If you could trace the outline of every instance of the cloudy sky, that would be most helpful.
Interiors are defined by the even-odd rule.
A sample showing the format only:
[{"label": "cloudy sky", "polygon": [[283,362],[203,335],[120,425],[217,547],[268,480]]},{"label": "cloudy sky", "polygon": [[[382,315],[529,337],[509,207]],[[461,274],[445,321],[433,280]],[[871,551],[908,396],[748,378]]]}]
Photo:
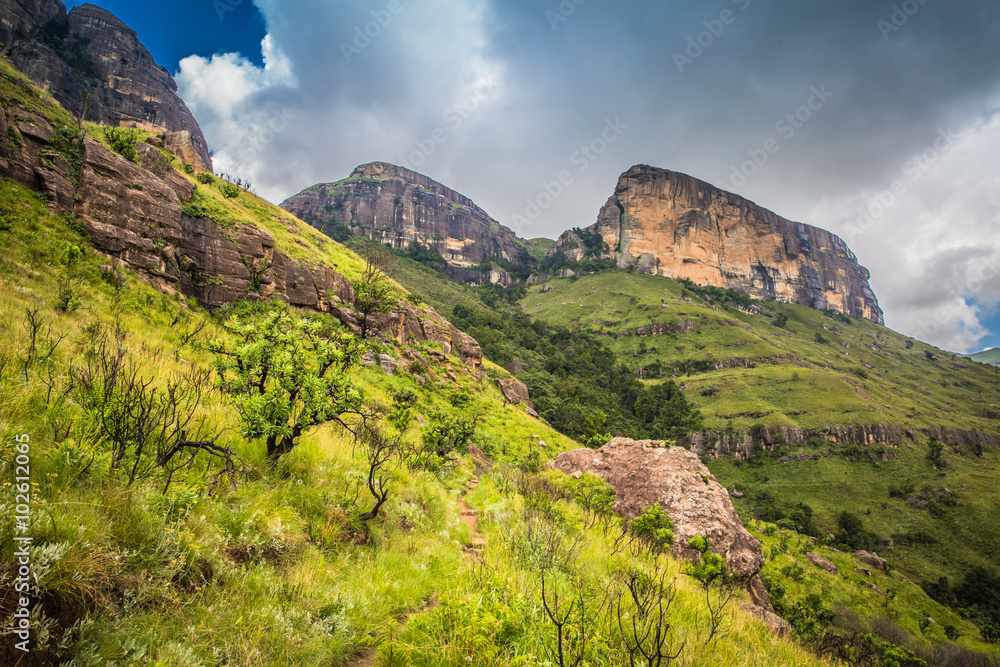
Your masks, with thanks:
[{"label": "cloudy sky", "polygon": [[[314,183],[344,179],[357,164],[378,160],[407,165],[463,192],[524,237],[556,236],[567,228],[592,224],[620,174],[637,162],[682,171],[736,192],[791,219],[821,226],[843,236],[872,273],[872,283],[892,328],[958,352],[1000,345],[1000,7],[995,0],[628,0],[148,0],[108,0],[100,3],[133,27],[160,62],[171,69],[215,152],[217,169],[251,179],[259,193],[277,203]],[[574,181],[549,204],[545,187],[567,169]]]}]

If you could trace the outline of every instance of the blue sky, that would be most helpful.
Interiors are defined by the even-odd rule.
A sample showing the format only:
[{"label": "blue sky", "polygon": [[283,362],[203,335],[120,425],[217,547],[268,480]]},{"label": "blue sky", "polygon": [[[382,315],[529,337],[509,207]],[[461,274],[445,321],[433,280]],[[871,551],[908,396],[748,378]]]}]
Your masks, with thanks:
[{"label": "blue sky", "polygon": [[[346,178],[358,164],[379,160],[408,166],[462,192],[523,237],[557,236],[568,228],[593,224],[622,172],[641,162],[687,173],[749,198],[789,219],[820,226],[842,236],[869,270],[889,327],[960,353],[1000,343],[1000,70],[1000,5],[994,0],[636,0],[625,3],[597,0],[150,0],[140,3],[110,0],[102,4],[132,27],[160,62],[176,74],[180,92],[202,126],[215,155],[216,169],[251,180],[260,194],[277,203],[311,185]],[[531,206],[564,170],[573,169],[573,183],[535,216]],[[599,141],[609,125],[619,128],[611,142]],[[602,149],[578,159],[588,145]]]},{"label": "blue sky", "polygon": [[[220,52],[238,52],[261,65],[261,41],[265,34],[264,19],[256,7],[248,0],[219,0],[218,6],[230,9],[222,12],[212,0],[172,0],[168,2],[123,0],[101,0],[93,3],[111,12],[137,33],[141,41],[161,65],[175,73],[180,59],[194,54],[209,57]],[[87,3],[79,1],[65,2],[69,9]]]}]

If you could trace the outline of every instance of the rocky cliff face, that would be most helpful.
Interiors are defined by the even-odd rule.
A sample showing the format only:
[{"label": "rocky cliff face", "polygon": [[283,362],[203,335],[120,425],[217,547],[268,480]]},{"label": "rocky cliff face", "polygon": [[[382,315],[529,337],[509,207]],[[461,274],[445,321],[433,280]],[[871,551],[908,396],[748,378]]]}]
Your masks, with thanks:
[{"label": "rocky cliff face", "polygon": [[[129,269],[166,294],[181,293],[212,309],[241,298],[251,300],[278,299],[296,307],[332,313],[349,327],[357,328],[351,307],[355,293],[349,280],[327,265],[293,259],[277,248],[270,232],[248,224],[222,225],[210,218],[187,215],[182,202],[192,199],[196,185],[172,168],[157,149],[147,143],[136,146],[140,165],[125,159],[87,138],[79,148],[67,148],[53,127],[43,118],[20,108],[6,108],[0,103],[0,177],[11,178],[48,196],[50,208],[65,213],[74,213],[85,226],[94,248],[109,257],[109,264]],[[421,309],[402,302],[389,313],[381,315],[380,332],[405,344],[429,341],[441,344],[444,364],[453,353],[467,369],[479,373],[484,353],[474,338],[464,334],[431,309]],[[66,158],[73,152],[73,163]]]},{"label": "rocky cliff face", "polygon": [[[447,263],[446,273],[455,280],[476,284],[490,283],[508,285],[519,277],[524,277],[535,262],[523,242],[510,230],[493,219],[470,199],[425,176],[404,168],[384,163],[372,163],[357,167],[348,179],[337,183],[316,185],[286,200],[281,207],[333,236],[351,234],[367,237],[402,249],[417,241],[435,248]],[[488,261],[493,264],[489,270],[477,270]]]},{"label": "rocky cliff face", "polygon": [[180,158],[193,164],[200,170],[211,171],[212,165],[207,142],[191,112],[177,94],[177,86],[167,70],[157,64],[134,32],[109,12],[90,4],[80,5],[67,14],[65,7],[59,0],[16,0],[0,9],[0,35],[7,35],[6,51],[13,64],[52,95],[73,114],[79,111],[84,97],[92,92],[92,101],[86,119],[106,124],[143,128],[155,133],[166,133],[174,151]]},{"label": "rocky cliff face", "polygon": [[[698,284],[729,288],[762,300],[776,300],[838,311],[850,316],[883,324],[883,314],[869,284],[870,275],[840,238],[824,230],[785,219],[741,197],[684,174],[643,165],[634,167],[621,176],[614,193],[601,211],[596,224],[581,233],[565,232],[550,253],[565,252],[569,259],[578,261],[588,257],[615,260],[620,268],[632,267],[644,273],[691,280]],[[593,243],[602,238],[606,248]]]}]

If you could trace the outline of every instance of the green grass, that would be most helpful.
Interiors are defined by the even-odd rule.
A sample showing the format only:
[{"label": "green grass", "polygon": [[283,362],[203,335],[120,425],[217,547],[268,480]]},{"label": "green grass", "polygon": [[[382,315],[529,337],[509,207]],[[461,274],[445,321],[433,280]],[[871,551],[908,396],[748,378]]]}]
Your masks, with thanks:
[{"label": "green grass", "polygon": [[[773,318],[748,314],[685,294],[683,284],[666,278],[613,271],[573,280],[560,279],[531,287],[523,301],[527,314],[550,323],[579,327],[607,337],[608,343],[624,363],[638,371],[659,362],[664,368],[663,377],[679,376],[705,417],[708,429],[744,428],[751,423],[814,429],[826,426],[885,424],[906,428],[951,427],[994,434],[1000,432],[1000,423],[985,414],[1000,405],[1000,372],[977,365],[864,320],[839,321],[818,310],[786,304],[760,304],[768,311],[787,314],[788,324],[783,330],[773,325]],[[635,335],[639,327],[668,326],[676,332],[645,336]],[[825,346],[815,341],[817,332],[829,341]],[[718,389],[717,395],[701,396],[702,390]],[[937,361],[928,360],[927,351],[939,356]],[[706,365],[713,368],[708,373],[699,370]]]},{"label": "green grass", "polygon": [[971,359],[979,363],[992,365],[995,366],[1000,365],[1000,348],[993,348],[969,356]]}]

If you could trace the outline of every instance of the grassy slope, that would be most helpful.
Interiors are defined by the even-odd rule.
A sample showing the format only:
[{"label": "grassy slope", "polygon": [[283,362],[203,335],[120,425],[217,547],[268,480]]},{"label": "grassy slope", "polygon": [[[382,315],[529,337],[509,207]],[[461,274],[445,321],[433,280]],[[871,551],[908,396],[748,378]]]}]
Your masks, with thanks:
[{"label": "grassy slope", "polygon": [[[695,331],[642,338],[638,336],[608,337],[609,344],[629,366],[638,369],[659,361],[669,368],[690,361],[724,362],[733,358],[754,360],[757,368],[714,371],[682,378],[706,419],[706,427],[746,429],[758,423],[814,429],[837,425],[888,424],[907,427],[952,426],[974,431],[1000,433],[1000,422],[983,417],[984,407],[1000,405],[1000,372],[970,363],[918,341],[907,351],[908,338],[867,321],[852,320],[850,326],[804,306],[765,304],[767,310],[784,313],[790,318],[785,330],[772,326],[773,319],[715,306],[695,296],[689,304],[682,297],[683,285],[665,278],[616,272],[533,285],[524,301],[528,314],[551,323],[584,327],[590,331],[614,335],[647,325],[692,322]],[[796,359],[772,365],[765,360],[785,357]],[[817,332],[831,342],[822,346],[814,341]],[[719,391],[710,398],[699,394],[710,387]],[[928,349],[940,357],[935,363],[926,358]],[[639,354],[644,345],[649,352]]]},{"label": "grassy slope", "polygon": [[[119,318],[128,335],[127,342],[144,375],[161,383],[192,368],[207,368],[211,358],[198,343],[224,333],[202,313],[131,278],[118,294],[98,277],[101,260],[66,218],[51,216],[38,198],[13,183],[0,182],[0,208],[18,213],[13,232],[0,236],[0,358],[8,361],[1,386],[0,439],[4,446],[2,474],[9,479],[15,433],[31,434],[35,505],[33,522],[43,625],[55,638],[39,641],[37,655],[41,660],[76,659],[78,664],[236,665],[341,664],[351,655],[383,640],[400,617],[422,610],[432,597],[463,602],[456,610],[480,664],[507,664],[506,659],[486,657],[492,644],[530,664],[538,664],[552,640],[537,603],[537,571],[531,563],[511,564],[494,585],[501,586],[509,575],[521,582],[519,605],[511,608],[517,641],[498,643],[467,602],[483,583],[461,552],[470,535],[459,521],[455,498],[473,473],[466,463],[439,475],[400,467],[393,474],[393,493],[381,517],[366,529],[357,518],[370,504],[363,487],[364,465],[348,438],[330,428],[315,430],[272,471],[265,462],[261,446],[238,439],[235,412],[213,391],[201,402],[197,414],[223,433],[218,443],[232,447],[253,466],[252,482],[209,498],[198,475],[180,479],[165,497],[156,478],[130,486],[108,468],[107,454],[86,428],[86,413],[72,400],[46,402],[48,381],[60,392],[67,388],[69,367],[86,350],[87,328]],[[372,400],[388,405],[392,391],[406,389],[419,395],[418,414],[452,410],[450,397],[456,393],[472,397],[468,409],[486,414],[478,443],[488,450],[507,449],[511,461],[524,457],[535,434],[548,442],[552,453],[576,446],[516,408],[504,406],[492,384],[462,373],[457,382],[433,381],[421,389],[410,375],[387,376],[378,368],[363,368],[354,377]],[[706,655],[705,664],[822,664],[788,640],[777,640],[740,613],[731,636]],[[50,363],[31,369],[24,383],[16,359],[26,351],[23,311],[36,305],[54,334],[67,336]],[[695,640],[701,631],[694,588],[683,583],[676,626],[681,637]],[[69,315],[52,308],[59,283],[72,273],[82,306]],[[437,656],[448,644],[443,642],[408,648],[416,664],[450,664]],[[0,524],[0,561],[10,561],[13,527],[9,511]],[[501,561],[510,536],[488,531],[487,553]],[[78,264],[54,270],[69,244],[85,249]],[[618,664],[610,643],[593,664]],[[204,321],[208,328],[186,346],[181,337]],[[419,613],[410,620],[414,632],[437,619]],[[517,512],[508,515],[506,527],[522,529],[525,518]],[[592,538],[597,555],[609,552],[605,538]],[[486,504],[489,481],[472,501]],[[603,572],[587,559],[588,572],[599,581]],[[732,658],[751,650],[755,658],[742,663]],[[414,423],[407,438],[419,440],[419,427]],[[468,664],[463,653],[453,664]],[[520,505],[516,492],[508,502]]]},{"label": "grassy slope", "polygon": [[[624,361],[638,369],[660,359],[667,366],[689,359],[725,360],[733,357],[757,359],[758,367],[714,371],[680,378],[687,395],[704,413],[707,428],[722,431],[729,425],[745,432],[757,424],[818,429],[829,426],[888,424],[908,429],[935,426],[948,426],[996,434],[1000,423],[984,416],[985,409],[995,410],[1000,401],[1000,374],[995,369],[966,361],[916,341],[906,350],[908,338],[869,322],[854,320],[848,325],[810,308],[766,303],[765,308],[790,318],[785,330],[774,327],[772,319],[714,306],[695,297],[687,304],[681,284],[664,278],[616,272],[532,286],[524,302],[528,313],[543,320],[613,334],[653,323],[693,321],[695,331],[641,338],[636,335],[607,339]],[[772,493],[783,507],[805,502],[815,508],[820,527],[833,532],[841,510],[863,514],[867,526],[885,537],[928,532],[938,540],[934,545],[898,546],[886,556],[918,581],[935,580],[942,572],[956,578],[971,565],[1000,565],[1000,531],[991,517],[999,498],[996,487],[997,451],[987,450],[983,458],[947,450],[947,477],[943,480],[927,459],[927,439],[918,435],[916,443],[898,448],[896,459],[878,463],[848,462],[843,456],[789,463],[765,461],[763,467],[737,466],[726,459],[709,464],[722,483]],[[918,492],[925,486],[953,489],[964,506],[946,508],[939,518],[900,499],[889,499],[888,487],[906,480],[914,482]],[[770,365],[758,360],[787,355],[802,361]],[[830,448],[802,448],[805,455],[816,455]],[[817,331],[831,342],[823,345],[814,341]],[[652,352],[633,358],[643,344]],[[929,361],[925,349],[938,355],[938,361]],[[750,501],[735,501],[748,512]],[[786,451],[794,458],[801,449]],[[874,336],[883,344],[874,349]]]},{"label": "grassy slope", "polygon": [[[127,664],[336,665],[386,637],[401,616],[423,609],[430,598],[459,599],[483,581],[461,552],[471,536],[458,519],[457,496],[473,472],[466,461],[437,475],[399,465],[392,474],[392,494],[380,517],[366,527],[357,516],[371,505],[364,489],[364,463],[348,438],[330,427],[313,431],[272,470],[259,443],[246,443],[238,436],[236,412],[213,390],[202,398],[195,413],[251,466],[250,482],[207,496],[200,467],[178,478],[165,496],[159,475],[130,486],[109,465],[109,454],[71,388],[71,367],[80,365],[94,331],[118,321],[126,334],[125,342],[142,375],[160,385],[193,369],[207,369],[212,359],[200,344],[225,333],[209,316],[179,297],[166,297],[131,276],[118,291],[100,276],[105,259],[93,252],[73,217],[53,216],[38,196],[9,181],[0,181],[0,208],[12,229],[0,233],[0,473],[11,479],[15,434],[30,434],[33,487],[33,562],[38,578],[34,658],[44,664],[73,659],[77,665]],[[469,396],[465,410],[484,413],[477,443],[514,462],[526,456],[536,435],[548,442],[551,454],[577,445],[503,401],[492,384],[466,373],[453,361],[459,379],[450,382],[439,368],[424,389],[409,375],[388,376],[376,368],[358,368],[353,377],[372,401],[387,405],[393,392],[404,389],[418,394],[417,415],[454,411],[452,396]],[[224,221],[256,223],[274,233],[280,250],[304,259],[334,262],[351,278],[361,264],[358,257],[250,194],[226,201],[212,186],[200,186],[203,204]],[[731,634],[704,664],[727,665],[751,646],[756,657],[742,664],[823,664],[789,641],[775,639],[741,613]],[[515,610],[520,637],[503,650],[529,664],[539,664],[552,638],[538,607],[535,566],[525,562],[516,567],[525,604]],[[28,347],[24,325],[26,308],[37,308],[45,323],[45,339],[62,339],[53,356],[23,369]],[[678,608],[677,633],[694,641],[699,632],[698,607],[690,592]],[[0,562],[10,563],[14,530],[11,511],[4,511],[0,527]],[[487,626],[477,627],[472,609],[459,612],[480,647],[496,642]],[[79,306],[67,314],[55,307],[60,291],[70,287]],[[487,554],[510,548],[504,537],[488,531]],[[617,664],[611,638],[593,664]],[[433,664],[430,657],[445,645],[421,645],[414,655]],[[9,510],[14,497],[7,485],[0,499]],[[416,421],[405,435],[410,442],[420,441]],[[205,329],[186,344],[183,337],[203,324]],[[523,515],[510,515],[508,525],[523,526]],[[476,664],[508,664],[483,657]],[[594,548],[607,552],[603,537]]]},{"label": "grassy slope", "polygon": [[1000,365],[1000,348],[993,348],[969,356],[971,359],[979,363],[993,365],[995,366]]}]

